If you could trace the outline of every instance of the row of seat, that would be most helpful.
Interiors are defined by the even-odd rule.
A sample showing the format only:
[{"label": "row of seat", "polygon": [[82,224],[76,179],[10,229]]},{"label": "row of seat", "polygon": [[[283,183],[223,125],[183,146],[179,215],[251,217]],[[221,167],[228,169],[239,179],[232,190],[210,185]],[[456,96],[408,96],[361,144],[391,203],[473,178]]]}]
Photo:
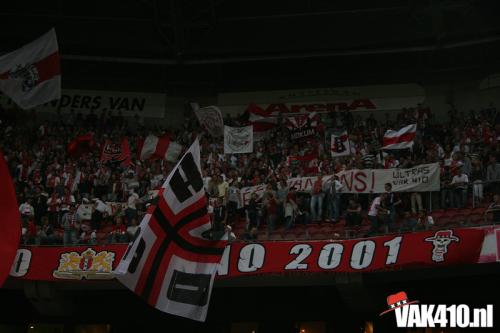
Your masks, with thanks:
[{"label": "row of seat", "polygon": [[[367,235],[371,228],[368,218],[364,218],[362,224],[357,227],[346,227],[344,218],[335,223],[330,223],[326,222],[318,224],[300,225],[296,225],[287,231],[282,225],[268,234],[265,226],[261,226],[259,233],[258,239],[263,240],[290,240],[313,239],[324,239],[341,238],[362,237]],[[453,208],[444,210],[434,210],[431,214],[434,220],[435,224],[431,229],[441,229],[447,227],[470,226],[478,225],[493,224],[493,214],[484,207],[470,208],[461,209]],[[237,236],[241,236],[245,233],[246,221],[239,221],[236,225],[234,231]],[[402,221],[398,220],[395,227],[399,230]]]}]

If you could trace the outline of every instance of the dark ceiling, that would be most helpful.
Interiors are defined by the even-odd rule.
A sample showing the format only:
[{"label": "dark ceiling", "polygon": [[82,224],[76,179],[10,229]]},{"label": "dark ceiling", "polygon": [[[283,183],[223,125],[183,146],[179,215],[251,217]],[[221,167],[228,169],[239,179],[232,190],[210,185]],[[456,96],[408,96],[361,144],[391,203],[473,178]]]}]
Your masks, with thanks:
[{"label": "dark ceiling", "polygon": [[0,31],[1,51],[5,52],[17,48],[55,25],[63,61],[63,80],[65,87],[80,88],[168,91],[180,94],[234,90],[289,88],[400,82],[415,82],[453,80],[457,77],[481,77],[500,69],[500,3],[495,0],[474,1],[470,0],[427,1],[411,0],[404,1],[386,0],[375,1],[283,0],[224,1],[220,0],[128,0],[22,1],[4,0],[0,12]]}]

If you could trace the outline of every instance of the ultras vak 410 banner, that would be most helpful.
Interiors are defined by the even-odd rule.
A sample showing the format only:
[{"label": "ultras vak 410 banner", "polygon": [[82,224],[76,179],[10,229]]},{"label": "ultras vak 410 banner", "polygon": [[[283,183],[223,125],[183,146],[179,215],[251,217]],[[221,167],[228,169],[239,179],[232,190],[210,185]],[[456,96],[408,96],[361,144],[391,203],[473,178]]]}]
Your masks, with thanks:
[{"label": "ultras vak 410 banner", "polygon": [[[395,268],[407,269],[487,262],[480,258],[485,230],[480,228],[459,228],[455,229],[402,234],[351,240],[325,241],[288,241],[249,243],[235,242],[227,246],[218,269],[218,278],[228,278],[256,274],[277,274],[291,272],[364,272],[390,270]],[[30,247],[19,249],[11,271],[11,276],[31,280],[85,280],[108,279],[113,278],[112,272],[125,252],[128,245],[121,244],[105,246],[55,247]]]},{"label": "ultras vak 410 banner", "polygon": [[[394,192],[417,192],[440,191],[440,171],[438,163],[418,165],[412,168],[404,169],[361,169],[347,170],[336,174],[343,186],[339,193],[381,193],[385,192],[384,184],[391,183]],[[288,179],[288,186],[299,192],[311,192],[314,183],[318,177],[298,177]],[[252,193],[256,193],[258,197],[262,196],[265,190],[265,185],[256,185],[258,186],[245,187],[240,190],[241,198],[245,205],[249,202]],[[333,180],[333,175],[327,175],[322,178],[324,186]]]}]

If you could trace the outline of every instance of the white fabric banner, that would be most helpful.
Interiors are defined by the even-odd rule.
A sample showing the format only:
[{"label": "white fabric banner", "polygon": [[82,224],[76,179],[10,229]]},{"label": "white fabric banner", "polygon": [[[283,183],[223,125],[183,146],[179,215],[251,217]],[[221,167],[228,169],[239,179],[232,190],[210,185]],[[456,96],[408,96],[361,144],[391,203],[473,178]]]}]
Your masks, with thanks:
[{"label": "white fabric banner", "polygon": [[230,154],[249,153],[253,152],[253,126],[240,127],[236,127],[224,126],[224,154]]},{"label": "white fabric banner", "polygon": [[[407,169],[357,169],[344,171],[336,174],[343,186],[339,193],[381,193],[385,192],[384,184],[391,183],[393,192],[417,192],[440,191],[440,169],[438,163],[420,165]],[[302,177],[288,179],[288,186],[295,189],[299,192],[311,192],[313,184],[317,177]],[[246,187],[241,189],[242,202],[246,205],[249,201],[252,193],[256,193],[258,197],[261,197],[265,191],[265,185],[256,185],[258,186]],[[327,175],[322,178],[324,187],[333,180],[333,175]]]}]

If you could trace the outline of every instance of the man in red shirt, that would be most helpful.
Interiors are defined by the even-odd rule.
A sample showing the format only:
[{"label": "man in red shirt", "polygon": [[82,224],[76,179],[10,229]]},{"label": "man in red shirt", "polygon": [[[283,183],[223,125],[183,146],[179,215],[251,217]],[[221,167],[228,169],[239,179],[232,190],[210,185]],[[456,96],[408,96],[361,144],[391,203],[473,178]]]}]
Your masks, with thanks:
[{"label": "man in red shirt", "polygon": [[312,188],[310,207],[311,211],[312,221],[317,221],[322,219],[322,212],[324,193],[322,180],[323,176],[321,172],[317,178],[314,182]]}]

